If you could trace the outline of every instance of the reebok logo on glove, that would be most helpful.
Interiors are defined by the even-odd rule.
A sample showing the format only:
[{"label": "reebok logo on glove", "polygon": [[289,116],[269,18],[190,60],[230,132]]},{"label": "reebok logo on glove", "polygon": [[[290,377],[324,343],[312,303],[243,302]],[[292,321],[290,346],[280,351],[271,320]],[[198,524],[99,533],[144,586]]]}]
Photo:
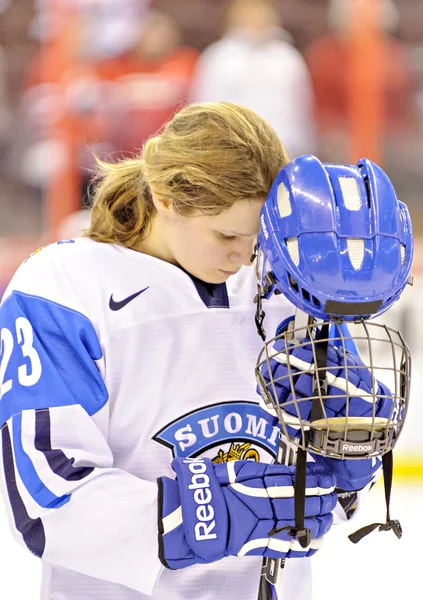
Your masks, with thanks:
[{"label": "reebok logo on glove", "polygon": [[210,479],[206,473],[207,466],[202,459],[188,459],[183,461],[187,466],[192,475],[188,489],[194,490],[193,498],[196,505],[197,503],[196,515],[197,521],[194,526],[194,533],[196,541],[201,541],[213,539],[217,537],[216,533],[212,533],[216,524],[214,518],[215,514],[212,504],[212,493],[210,489]]}]

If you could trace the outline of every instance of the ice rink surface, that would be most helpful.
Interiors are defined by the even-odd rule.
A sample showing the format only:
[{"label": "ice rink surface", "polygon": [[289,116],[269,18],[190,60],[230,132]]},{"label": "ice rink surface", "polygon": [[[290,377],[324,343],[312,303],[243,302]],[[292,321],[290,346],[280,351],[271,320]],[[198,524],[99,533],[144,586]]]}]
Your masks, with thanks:
[{"label": "ice rink surface", "polygon": [[[392,532],[374,532],[355,546],[348,540],[347,535],[361,526],[385,519],[385,506],[382,481],[378,483],[369,495],[365,507],[355,520],[343,526],[334,527],[329,534],[322,549],[314,556],[314,591],[313,600],[327,600],[334,597],[343,600],[371,600],[379,598],[386,600],[396,600],[403,597],[406,589],[412,589],[416,598],[422,597],[421,587],[422,551],[420,545],[423,539],[423,485],[417,486],[396,479],[393,492],[391,516],[400,520],[403,528],[403,537],[399,541]],[[40,562],[13,540],[7,526],[4,507],[0,506],[0,600],[38,600],[40,584]]]}]

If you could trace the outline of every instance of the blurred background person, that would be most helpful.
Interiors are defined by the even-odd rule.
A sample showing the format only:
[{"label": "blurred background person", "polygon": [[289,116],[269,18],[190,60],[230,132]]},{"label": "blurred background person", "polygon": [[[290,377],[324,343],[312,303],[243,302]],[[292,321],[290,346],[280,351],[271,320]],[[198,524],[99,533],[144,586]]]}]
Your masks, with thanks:
[{"label": "blurred background person", "polygon": [[[329,0],[327,17],[329,30],[325,35],[315,38],[306,48],[304,53],[314,89],[314,107],[318,132],[320,158],[326,160],[343,161],[348,160],[348,131],[346,127],[349,117],[349,91],[348,87],[349,65],[351,61],[350,28],[352,11],[366,5],[355,6],[356,0]],[[383,129],[386,136],[385,143],[393,136],[395,145],[410,133],[413,96],[413,83],[406,51],[403,44],[395,37],[399,19],[398,11],[392,0],[380,0],[380,26],[383,32],[383,37],[381,50],[382,76]],[[363,66],[363,78],[374,76]],[[366,9],[372,8],[369,2]]]},{"label": "blurred background person", "polygon": [[226,19],[226,30],[221,39],[206,48],[199,59],[191,90],[190,99],[195,102],[208,101],[229,101],[250,107],[265,117],[272,125],[283,140],[292,158],[301,154],[315,151],[315,129],[312,110],[312,91],[309,74],[302,55],[294,46],[288,32],[281,27],[280,16],[276,3],[271,0],[233,0],[229,6]]},{"label": "blurred background person", "polygon": [[103,60],[97,65],[96,72],[100,79],[111,84],[108,93],[112,95],[112,100],[106,104],[107,138],[117,152],[132,153],[141,147],[143,143],[167,121],[171,118],[178,107],[187,101],[193,73],[199,53],[194,48],[181,44],[181,31],[175,19],[166,13],[150,9],[139,23],[133,45],[125,52]]},{"label": "blurred background person", "polygon": [[[19,174],[27,189],[27,194],[40,205],[57,170],[61,170],[67,150],[64,143],[55,133],[65,119],[77,146],[75,157],[75,175],[78,179],[79,204],[83,205],[86,198],[86,187],[90,177],[89,169],[92,165],[92,152],[103,154],[114,150],[107,139],[106,127],[101,108],[103,102],[107,101],[108,94],[96,72],[97,65],[108,52],[104,35],[93,37],[92,21],[86,13],[79,14],[72,24],[72,32],[65,30],[68,57],[65,66],[60,55],[56,57],[56,38],[58,27],[47,9],[36,14],[29,25],[30,37],[38,42],[22,73],[20,100],[16,110],[17,116],[14,143],[14,154],[19,157]],[[37,0],[44,6],[48,6],[47,0]]]},{"label": "blurred background person", "polygon": [[[165,122],[172,117],[177,108],[186,101],[193,71],[198,55],[197,50],[181,45],[179,26],[172,17],[159,11],[144,11],[141,18],[130,24],[122,41],[118,44],[116,38],[123,35],[121,21],[116,23],[117,33],[111,23],[95,35],[94,12],[85,7],[84,17],[77,20],[77,28],[74,33],[77,47],[71,72],[62,75],[60,62],[47,64],[45,51],[46,33],[38,51],[33,56],[26,71],[21,106],[20,138],[23,143],[21,175],[36,198],[41,195],[63,155],[52,133],[59,115],[55,109],[61,102],[67,108],[78,147],[78,170],[81,208],[89,203],[89,189],[94,153],[102,157],[115,153],[122,155],[134,153]],[[100,24],[106,16],[101,13]]]}]

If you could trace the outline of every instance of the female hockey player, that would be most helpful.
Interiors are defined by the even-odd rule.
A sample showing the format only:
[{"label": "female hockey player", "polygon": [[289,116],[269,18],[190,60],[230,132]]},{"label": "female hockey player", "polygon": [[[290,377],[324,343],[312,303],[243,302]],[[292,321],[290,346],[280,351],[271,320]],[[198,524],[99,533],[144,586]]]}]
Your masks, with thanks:
[{"label": "female hockey player", "polygon": [[[269,466],[275,456],[279,430],[260,415],[254,372],[255,363],[262,344],[254,322],[256,284],[251,263],[261,210],[275,176],[290,160],[282,144],[268,123],[249,109],[226,103],[208,103],[184,107],[156,136],[148,140],[138,157],[100,166],[95,189],[90,227],[83,238],[55,243],[35,253],[18,269],[4,296],[0,309],[1,350],[0,401],[2,489],[14,537],[43,561],[42,600],[136,599],[177,600],[256,600],[263,557],[287,558],[284,588],[288,600],[310,599],[310,558],[331,526],[335,499],[336,474],[321,465],[309,464],[307,480],[307,516],[313,539],[305,549],[281,532],[269,538],[270,529],[293,525],[293,467]],[[266,306],[267,329],[274,332],[278,324],[293,313],[293,305],[281,295]],[[375,471],[370,464],[359,485],[369,483]]]}]

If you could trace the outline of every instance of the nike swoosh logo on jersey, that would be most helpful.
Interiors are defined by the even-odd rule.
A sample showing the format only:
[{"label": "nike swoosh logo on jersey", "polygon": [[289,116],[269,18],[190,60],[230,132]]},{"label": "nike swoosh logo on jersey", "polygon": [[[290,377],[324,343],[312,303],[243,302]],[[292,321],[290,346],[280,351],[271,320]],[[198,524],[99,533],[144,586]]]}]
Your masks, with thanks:
[{"label": "nike swoosh logo on jersey", "polygon": [[110,309],[113,311],[117,311],[121,309],[127,305],[130,302],[148,289],[149,289],[149,286],[139,291],[120,301],[115,301],[113,298],[113,293],[110,297],[109,304]]}]

